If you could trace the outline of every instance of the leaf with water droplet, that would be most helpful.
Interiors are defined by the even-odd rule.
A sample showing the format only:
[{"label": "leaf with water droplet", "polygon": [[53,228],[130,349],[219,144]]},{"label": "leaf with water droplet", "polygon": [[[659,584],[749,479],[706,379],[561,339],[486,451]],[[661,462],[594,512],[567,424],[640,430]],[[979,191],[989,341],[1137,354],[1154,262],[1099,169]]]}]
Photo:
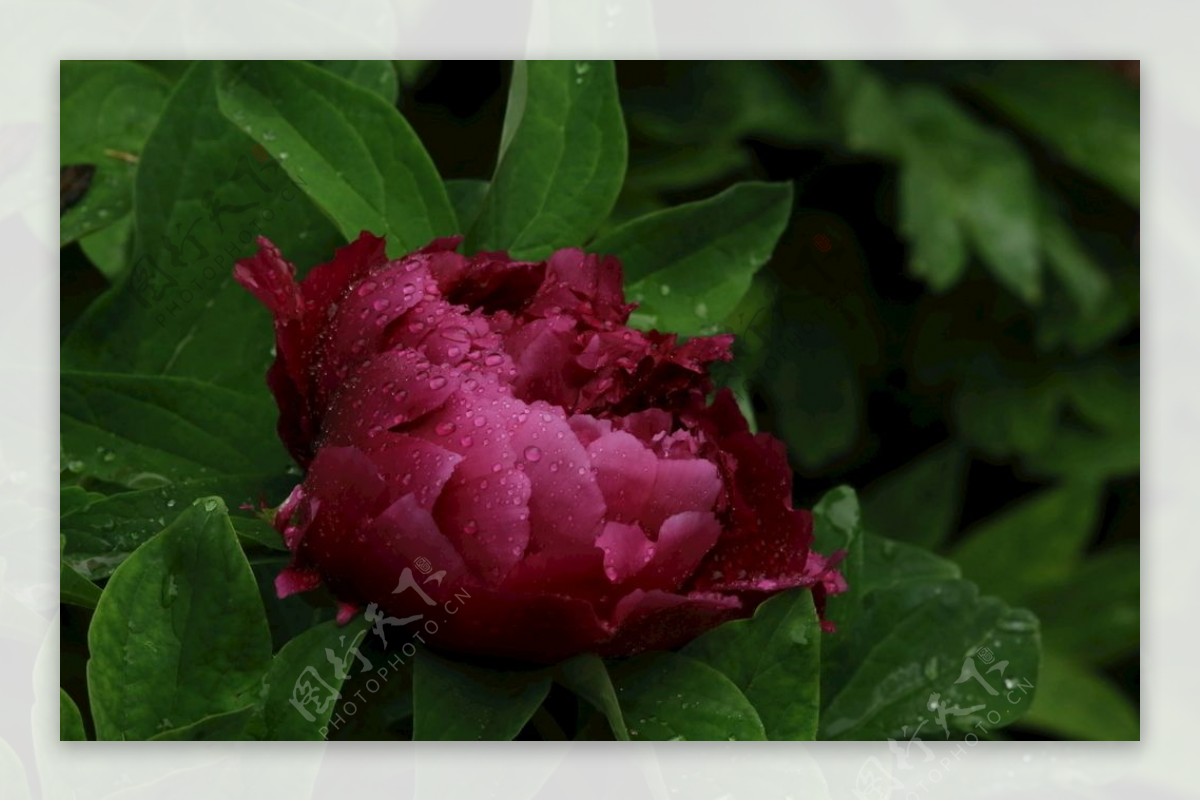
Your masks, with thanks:
[{"label": "leaf with water droplet", "polygon": [[257,701],[260,681],[271,657],[270,636],[256,583],[220,499],[202,499],[185,509],[173,523],[142,546],[113,573],[97,606],[88,635],[88,683],[98,739],[146,739],[161,733],[161,721],[168,718],[176,727],[195,724],[213,715],[232,713]]}]

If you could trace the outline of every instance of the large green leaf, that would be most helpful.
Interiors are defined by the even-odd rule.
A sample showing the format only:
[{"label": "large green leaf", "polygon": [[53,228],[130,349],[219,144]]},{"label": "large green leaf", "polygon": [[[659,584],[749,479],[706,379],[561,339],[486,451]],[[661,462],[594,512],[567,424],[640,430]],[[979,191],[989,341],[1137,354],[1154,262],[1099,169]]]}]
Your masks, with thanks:
[{"label": "large green leaf", "polygon": [[290,476],[233,475],[210,479],[185,480],[157,488],[101,496],[85,506],[68,511],[65,503],[59,527],[65,540],[64,561],[88,579],[105,578],[139,546],[163,528],[167,521],[198,498],[214,495],[222,497],[230,508],[235,531],[258,542],[272,546],[279,542],[279,535],[270,529],[273,537],[260,536],[255,523],[262,523],[251,510],[238,509],[243,504],[256,505],[261,499],[275,505],[284,497],[296,479]]},{"label": "large green leaf", "polygon": [[685,335],[709,332],[733,311],[750,287],[755,274],[768,260],[789,219],[792,197],[791,184],[742,183],[706,200],[657,211],[631,221],[595,240],[588,250],[620,257],[630,299],[639,303],[639,313],[653,326]]},{"label": "large green leaf", "polygon": [[1100,510],[1100,488],[1092,483],[1076,483],[1044,491],[1030,498],[1022,500],[969,530],[951,555],[962,570],[965,577],[977,583],[983,591],[1000,595],[1010,601],[1025,601],[1033,591],[1058,583],[1069,575],[1094,533]]},{"label": "large green leaf", "polygon": [[381,60],[323,60],[312,62],[325,70],[376,94],[391,105],[395,105],[398,97],[399,85],[396,69],[391,61]]},{"label": "large green leaf", "polygon": [[352,674],[377,667],[365,668],[357,650],[366,632],[365,622],[359,617],[352,625],[340,626],[334,621],[328,621],[306,631],[290,641],[275,655],[263,682],[262,738],[273,740],[325,740],[326,729],[341,697],[343,682]]},{"label": "large green leaf", "polygon": [[256,397],[187,378],[91,373],[63,370],[60,379],[61,458],[64,467],[71,472],[134,488],[147,488],[188,479],[213,478],[235,474],[280,474],[289,462],[274,432],[275,409],[265,392]]},{"label": "large green leaf", "polygon": [[555,672],[555,680],[581,698],[585,700],[605,716],[614,735],[619,740],[630,740],[629,734],[616,692],[606,666],[600,658],[593,654],[582,654],[558,665]]},{"label": "large green leaf", "polygon": [[1009,608],[996,598],[980,597],[973,584],[962,581],[909,582],[865,596],[864,609],[846,646],[854,655],[855,670],[835,695],[828,699],[820,724],[823,739],[907,739],[926,723],[925,736],[949,738],[951,731],[970,732],[978,724],[990,729],[1009,724],[1028,709],[1037,680],[1039,660],[1038,622],[1029,611]]},{"label": "large green leaf", "polygon": [[362,230],[389,235],[389,252],[394,256],[425,246],[434,238],[457,233],[455,217],[438,172],[415,133],[392,104],[321,69],[299,62],[245,62],[223,73],[217,85],[221,111],[264,148],[335,223],[346,239],[355,239]]},{"label": "large green leaf", "polygon": [[733,681],[758,712],[768,740],[813,740],[816,736],[819,713],[821,631],[810,590],[802,589],[778,595],[761,604],[750,619],[731,621],[692,641],[682,652],[715,668]]},{"label": "large green leaf", "polygon": [[917,547],[862,532],[857,503],[851,490],[842,487],[830,493],[814,509],[815,546],[824,553],[844,547],[849,554],[840,566],[851,590],[830,599],[826,613],[837,629],[822,639],[820,736],[825,739],[908,739],[920,730],[925,738],[968,731],[980,723],[987,731],[1010,723],[1028,709],[1037,677],[1040,644],[1037,619],[1026,610],[1011,608],[996,598],[981,597],[973,584],[959,579],[958,567]]},{"label": "large green leaf", "polygon": [[1113,682],[1097,671],[1060,654],[1048,648],[1043,657],[1039,681],[1039,689],[1032,706],[1022,723],[1061,738],[1076,740],[1126,741],[1140,739],[1138,710]]},{"label": "large green leaf", "polygon": [[128,61],[65,61],[61,62],[60,89],[60,160],[63,165],[93,164],[95,171],[84,196],[62,215],[60,221],[60,240],[63,245],[115,223],[126,216],[132,207],[132,188],[136,165],[144,144],[164,104],[170,86],[165,80],[150,70]]},{"label": "large green leaf", "polygon": [[1004,61],[972,84],[989,100],[1019,124],[1046,141],[1073,165],[1103,182],[1132,204],[1138,204],[1140,181],[1140,98],[1137,88],[1099,64],[1069,61]]},{"label": "large green leaf", "polygon": [[87,739],[80,711],[73,699],[60,687],[60,741],[82,741]]},{"label": "large green leaf", "polygon": [[551,679],[545,671],[495,671],[454,662],[434,656],[426,650],[420,650],[414,663],[413,694],[414,740],[511,740],[520,732],[545,699],[549,691]]},{"label": "large green leaf", "polygon": [[98,739],[144,739],[199,722],[211,716],[235,712],[257,701],[260,684],[271,657],[269,632],[253,575],[236,539],[223,503],[216,497],[197,500],[159,534],[140,548],[114,572],[97,606],[87,637],[90,655],[87,671],[90,698]]},{"label": "large green leaf", "polygon": [[764,726],[755,709],[734,683],[722,673],[697,659],[674,652],[652,652],[615,664],[611,670],[616,692],[633,740],[765,740]]},{"label": "large green leaf", "polygon": [[268,236],[301,268],[326,260],[342,238],[263,149],[228,122],[218,111],[211,62],[195,62],[175,87],[140,155],[134,190],[136,253],[125,279],[89,308],[65,337],[61,355],[64,369],[187,376],[261,394],[266,370],[273,358],[271,322],[256,300],[232,279],[233,262],[256,252],[255,236]]},{"label": "large green leaf", "polygon": [[946,443],[926,453],[895,471],[884,476],[866,489],[863,499],[863,513],[867,529],[885,534],[892,538],[932,548],[941,544],[952,532],[961,502],[962,488],[966,464],[965,451],[956,443]]},{"label": "large green leaf", "polygon": [[623,182],[627,156],[627,139],[617,93],[615,70],[611,62],[533,61],[515,63],[497,167],[478,216],[466,239],[467,252],[505,249],[520,257],[543,257],[556,247],[581,246],[611,211]]}]

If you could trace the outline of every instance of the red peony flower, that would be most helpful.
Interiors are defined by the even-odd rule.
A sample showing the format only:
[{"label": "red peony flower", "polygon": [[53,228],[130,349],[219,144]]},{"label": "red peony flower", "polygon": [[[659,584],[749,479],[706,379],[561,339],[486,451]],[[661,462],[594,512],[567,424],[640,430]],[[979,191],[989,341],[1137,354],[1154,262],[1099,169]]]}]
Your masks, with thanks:
[{"label": "red peony flower", "polygon": [[[730,358],[731,336],[698,337],[680,344],[674,335],[630,329],[617,260],[565,249],[543,262],[520,262],[496,252],[466,257],[454,252],[459,239],[443,239],[401,259],[388,261],[382,240],[366,233],[300,282],[275,246],[263,238],[257,255],[238,263],[234,276],[272,311],[278,356],[267,377],[280,409],[279,434],[308,475],[278,511],[276,522],[295,558],[275,583],[281,597],[326,584],[341,602],[342,620],[364,606],[402,621],[458,594],[457,612],[439,621],[436,644],[448,650],[549,662],[587,651],[613,656],[677,646],[727,619],[749,615],[766,596],[791,587],[812,586],[817,603],[845,587],[832,562],[811,551],[811,514],[791,508],[791,474],[783,444],[769,434],[752,434],[729,391],[721,390],[710,404],[709,364]],[[401,591],[422,577],[412,569],[437,570],[413,592]]]}]

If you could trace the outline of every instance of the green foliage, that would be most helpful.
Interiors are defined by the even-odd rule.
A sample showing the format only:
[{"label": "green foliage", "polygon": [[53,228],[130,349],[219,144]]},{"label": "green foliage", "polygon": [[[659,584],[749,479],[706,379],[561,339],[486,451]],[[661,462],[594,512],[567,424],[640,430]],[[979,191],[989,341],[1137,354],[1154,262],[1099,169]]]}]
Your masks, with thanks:
[{"label": "green foliage", "polygon": [[[63,63],[61,164],[96,166],[89,187],[61,215],[65,294],[86,291],[66,280],[68,259],[99,271],[106,289],[63,329],[61,393],[61,601],[92,617],[87,636],[62,658],[87,660],[87,704],[64,672],[59,736],[75,739],[274,739],[369,738],[862,739],[955,738],[1016,724],[1023,735],[1136,740],[1135,663],[1140,634],[1136,478],[1140,463],[1137,89],[1099,65],[1086,63],[860,64],[524,62],[514,66],[498,143],[423,97],[439,65],[421,61]],[[798,472],[796,506],[812,505],[817,550],[839,552],[849,591],[828,598],[822,632],[811,591],[786,591],[676,650],[611,660],[590,654],[539,668],[437,655],[422,647],[348,723],[332,726],[336,697],[358,681],[349,654],[378,648],[362,620],[339,628],[326,598],[277,598],[272,581],[290,557],[268,514],[300,478],[275,436],[276,410],[262,377],[274,356],[270,321],[230,276],[233,263],[254,253],[259,234],[274,240],[303,273],[364,230],[387,236],[393,256],[447,235],[465,235],[464,252],[498,248],[529,259],[569,246],[619,257],[637,324],[687,336],[734,332],[736,361],[716,369],[752,425],[781,437]],[[494,165],[464,170],[428,132],[445,133],[447,113],[472,151],[497,154]]]},{"label": "green foliage", "polygon": [[613,206],[624,177],[628,149],[612,63],[551,61],[516,63],[496,168],[478,214],[467,236],[467,251],[506,250],[521,258],[543,257],[555,248],[579,245],[595,232]]},{"label": "green foliage", "polygon": [[258,685],[271,657],[267,627],[258,591],[220,499],[207,497],[184,510],[174,522],[140,548],[113,573],[98,604],[89,632],[88,686],[98,739],[144,739],[204,722],[206,729],[219,721],[205,721],[213,716],[239,713],[257,700]]}]

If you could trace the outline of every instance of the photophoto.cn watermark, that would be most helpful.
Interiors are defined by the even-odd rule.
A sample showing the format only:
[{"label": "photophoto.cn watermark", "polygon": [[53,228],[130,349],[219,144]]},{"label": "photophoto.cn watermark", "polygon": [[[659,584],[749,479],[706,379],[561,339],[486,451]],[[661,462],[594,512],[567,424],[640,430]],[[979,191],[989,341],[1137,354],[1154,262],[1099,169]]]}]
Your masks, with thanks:
[{"label": "photophoto.cn watermark", "polygon": [[[411,567],[404,568],[392,595],[414,592],[429,609],[422,613],[400,618],[387,615],[376,602],[368,604],[364,612],[364,619],[371,626],[370,630],[389,651],[386,661],[375,665],[358,647],[358,637],[351,637],[348,646],[344,635],[340,640],[342,654],[329,647],[323,649],[333,680],[325,680],[318,665],[307,665],[294,682],[290,703],[310,724],[330,714],[329,723],[319,729],[322,738],[339,729],[381,690],[395,673],[414,657],[419,647],[427,643],[427,638],[435,637],[442,623],[458,613],[471,596],[467,589],[458,589],[439,605],[422,587],[432,584],[440,587],[446,575],[446,570],[435,571],[427,558],[419,557],[412,564],[423,577],[419,580]],[[361,677],[373,673],[363,682],[365,691],[357,689],[352,697],[343,699],[342,684],[353,676]],[[401,629],[390,633],[391,628]]]},{"label": "photophoto.cn watermark", "polygon": [[[858,772],[855,782],[855,796],[862,799],[922,798],[959,766],[965,754],[993,731],[1011,718],[1002,711],[1027,703],[1035,686],[1028,678],[1009,675],[1009,660],[998,660],[992,648],[982,647],[964,657],[958,678],[950,687],[929,693],[924,710],[915,715],[912,723],[903,726],[899,738],[887,738],[892,764],[889,770],[877,756],[868,758]],[[956,685],[978,685],[986,694],[986,702],[964,705],[944,699]],[[939,758],[925,742],[925,738],[959,743],[951,753]],[[950,725],[955,718],[962,718],[961,724]]]}]

